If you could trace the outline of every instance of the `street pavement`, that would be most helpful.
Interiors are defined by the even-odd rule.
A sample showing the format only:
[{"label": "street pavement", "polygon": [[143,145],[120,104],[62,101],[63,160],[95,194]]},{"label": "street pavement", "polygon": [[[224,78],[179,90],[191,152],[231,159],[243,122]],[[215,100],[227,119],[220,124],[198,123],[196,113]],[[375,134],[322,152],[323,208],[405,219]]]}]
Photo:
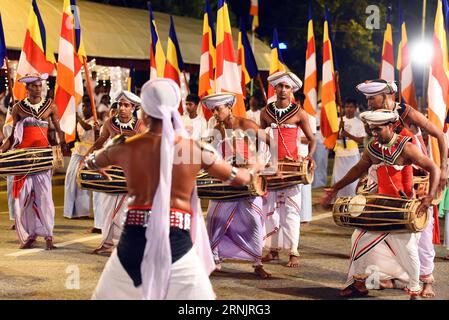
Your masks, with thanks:
[{"label": "street pavement", "polygon": [[[87,234],[86,230],[93,225],[93,219],[82,219],[70,220],[63,217],[63,194],[62,177],[55,177],[53,193],[56,210],[54,237],[57,250],[51,251],[44,251],[45,240],[39,239],[35,249],[20,251],[15,231],[8,230],[12,223],[8,218],[6,192],[0,190],[0,299],[27,299],[31,300],[50,299],[89,299],[108,257],[91,254],[100,242],[100,235]],[[261,280],[254,274],[251,262],[233,260],[224,262],[221,271],[212,273],[211,278],[218,300],[306,300],[339,299],[338,293],[344,284],[348,265],[348,255],[352,230],[335,226],[330,212],[324,210],[317,204],[323,190],[318,189],[313,192],[313,220],[309,226],[302,226],[300,246],[300,267],[295,269],[285,267],[288,258],[286,254],[281,253],[279,262],[265,264],[266,268],[273,275],[271,279]],[[441,246],[437,246],[437,257],[435,261],[435,270],[437,299],[449,300],[449,262],[442,259],[446,250]],[[371,290],[369,296],[362,299],[385,299],[406,300],[410,298],[401,290]]]}]

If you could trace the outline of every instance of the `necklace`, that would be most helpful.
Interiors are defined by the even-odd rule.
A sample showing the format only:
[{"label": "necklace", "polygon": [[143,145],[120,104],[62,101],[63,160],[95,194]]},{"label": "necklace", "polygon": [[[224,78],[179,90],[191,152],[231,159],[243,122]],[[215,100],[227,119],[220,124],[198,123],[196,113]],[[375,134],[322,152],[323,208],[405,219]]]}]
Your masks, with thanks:
[{"label": "necklace", "polygon": [[133,117],[131,117],[131,118],[128,122],[124,123],[120,121],[119,117],[116,117],[116,124],[122,129],[128,129],[128,128],[132,130],[134,125],[136,121],[137,120]]},{"label": "necklace", "polygon": [[398,139],[399,135],[396,133],[394,133],[393,136],[389,142],[385,144],[383,144],[378,141],[375,142],[381,147],[383,153],[383,150],[389,150],[391,153],[391,149],[393,145],[395,145]]},{"label": "necklace", "polygon": [[273,110],[275,111],[276,117],[282,118],[283,115],[289,112],[293,105],[290,101],[290,104],[285,108],[279,108],[277,107],[275,101],[273,104]]},{"label": "necklace", "polygon": [[37,113],[42,106],[44,105],[45,101],[42,97],[40,102],[36,104],[32,104],[30,101],[28,97],[24,99],[24,104]]}]

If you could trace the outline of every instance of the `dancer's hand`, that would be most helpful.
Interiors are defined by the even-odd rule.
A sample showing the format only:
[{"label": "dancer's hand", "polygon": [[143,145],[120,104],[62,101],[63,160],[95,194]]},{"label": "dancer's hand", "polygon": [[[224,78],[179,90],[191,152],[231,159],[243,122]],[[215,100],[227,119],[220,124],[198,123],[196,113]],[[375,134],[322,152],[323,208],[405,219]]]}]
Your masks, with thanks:
[{"label": "dancer's hand", "polygon": [[421,198],[421,202],[417,209],[416,214],[417,217],[420,218],[426,213],[428,209],[431,205],[431,202],[433,198],[429,196],[424,196],[426,197]]}]

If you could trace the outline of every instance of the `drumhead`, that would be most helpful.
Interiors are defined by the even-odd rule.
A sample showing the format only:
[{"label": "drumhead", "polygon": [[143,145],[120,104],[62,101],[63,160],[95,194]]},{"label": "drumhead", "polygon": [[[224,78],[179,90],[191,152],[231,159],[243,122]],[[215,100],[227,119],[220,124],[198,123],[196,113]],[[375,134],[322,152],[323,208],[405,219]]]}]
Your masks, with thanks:
[{"label": "drumhead", "polygon": [[418,218],[416,214],[416,211],[420,203],[419,200],[418,202],[417,200],[412,209],[413,214],[412,212],[410,219],[411,219],[411,227],[414,232],[418,232],[423,231],[426,227],[429,220],[429,211],[428,211],[422,216]]},{"label": "drumhead", "polygon": [[350,199],[348,206],[348,213],[353,217],[357,217],[361,215],[362,214],[365,207],[367,201],[365,196],[363,195],[356,195]]},{"label": "drumhead", "polygon": [[267,191],[267,181],[265,177],[263,176],[257,175],[252,183],[252,195],[261,196],[265,195],[265,194]]}]

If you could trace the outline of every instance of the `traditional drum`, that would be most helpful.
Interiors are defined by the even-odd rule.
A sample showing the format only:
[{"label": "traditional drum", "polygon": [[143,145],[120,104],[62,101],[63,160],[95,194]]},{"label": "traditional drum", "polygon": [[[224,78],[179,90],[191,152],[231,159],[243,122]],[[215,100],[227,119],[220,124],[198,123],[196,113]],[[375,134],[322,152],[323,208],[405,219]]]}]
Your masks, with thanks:
[{"label": "traditional drum", "polygon": [[52,169],[60,168],[64,166],[63,157],[61,150],[59,146],[52,146],[54,147],[42,148],[30,148],[16,149],[0,154],[0,176],[7,176],[11,175],[15,176],[22,175],[29,175],[34,174]]},{"label": "traditional drum", "polygon": [[429,219],[428,212],[419,218],[415,215],[420,202],[417,198],[408,199],[396,198],[383,195],[358,195],[354,197],[342,197],[337,199],[333,207],[333,218],[335,223],[339,226],[364,229],[370,231],[403,232],[421,232],[426,226]]},{"label": "traditional drum", "polygon": [[278,162],[278,170],[276,175],[267,176],[268,190],[276,190],[291,187],[298,184],[311,184],[313,181],[313,174],[310,170],[309,165],[310,164],[308,160],[298,161],[293,161],[285,159]]},{"label": "traditional drum", "polygon": [[265,194],[267,190],[267,183],[265,177],[258,175],[256,175],[253,181],[248,186],[235,186],[229,185],[218,179],[212,177],[207,174],[207,172],[201,171],[197,177],[196,183],[199,197],[205,199],[227,201],[225,200],[231,201],[240,198],[255,196],[261,196]]},{"label": "traditional drum", "polygon": [[104,170],[108,176],[109,179],[95,170],[90,170],[85,167],[81,168],[78,172],[77,177],[77,183],[80,188],[92,191],[99,192],[115,194],[122,194],[127,193],[126,179],[122,168],[117,166],[113,166],[109,168]]}]

